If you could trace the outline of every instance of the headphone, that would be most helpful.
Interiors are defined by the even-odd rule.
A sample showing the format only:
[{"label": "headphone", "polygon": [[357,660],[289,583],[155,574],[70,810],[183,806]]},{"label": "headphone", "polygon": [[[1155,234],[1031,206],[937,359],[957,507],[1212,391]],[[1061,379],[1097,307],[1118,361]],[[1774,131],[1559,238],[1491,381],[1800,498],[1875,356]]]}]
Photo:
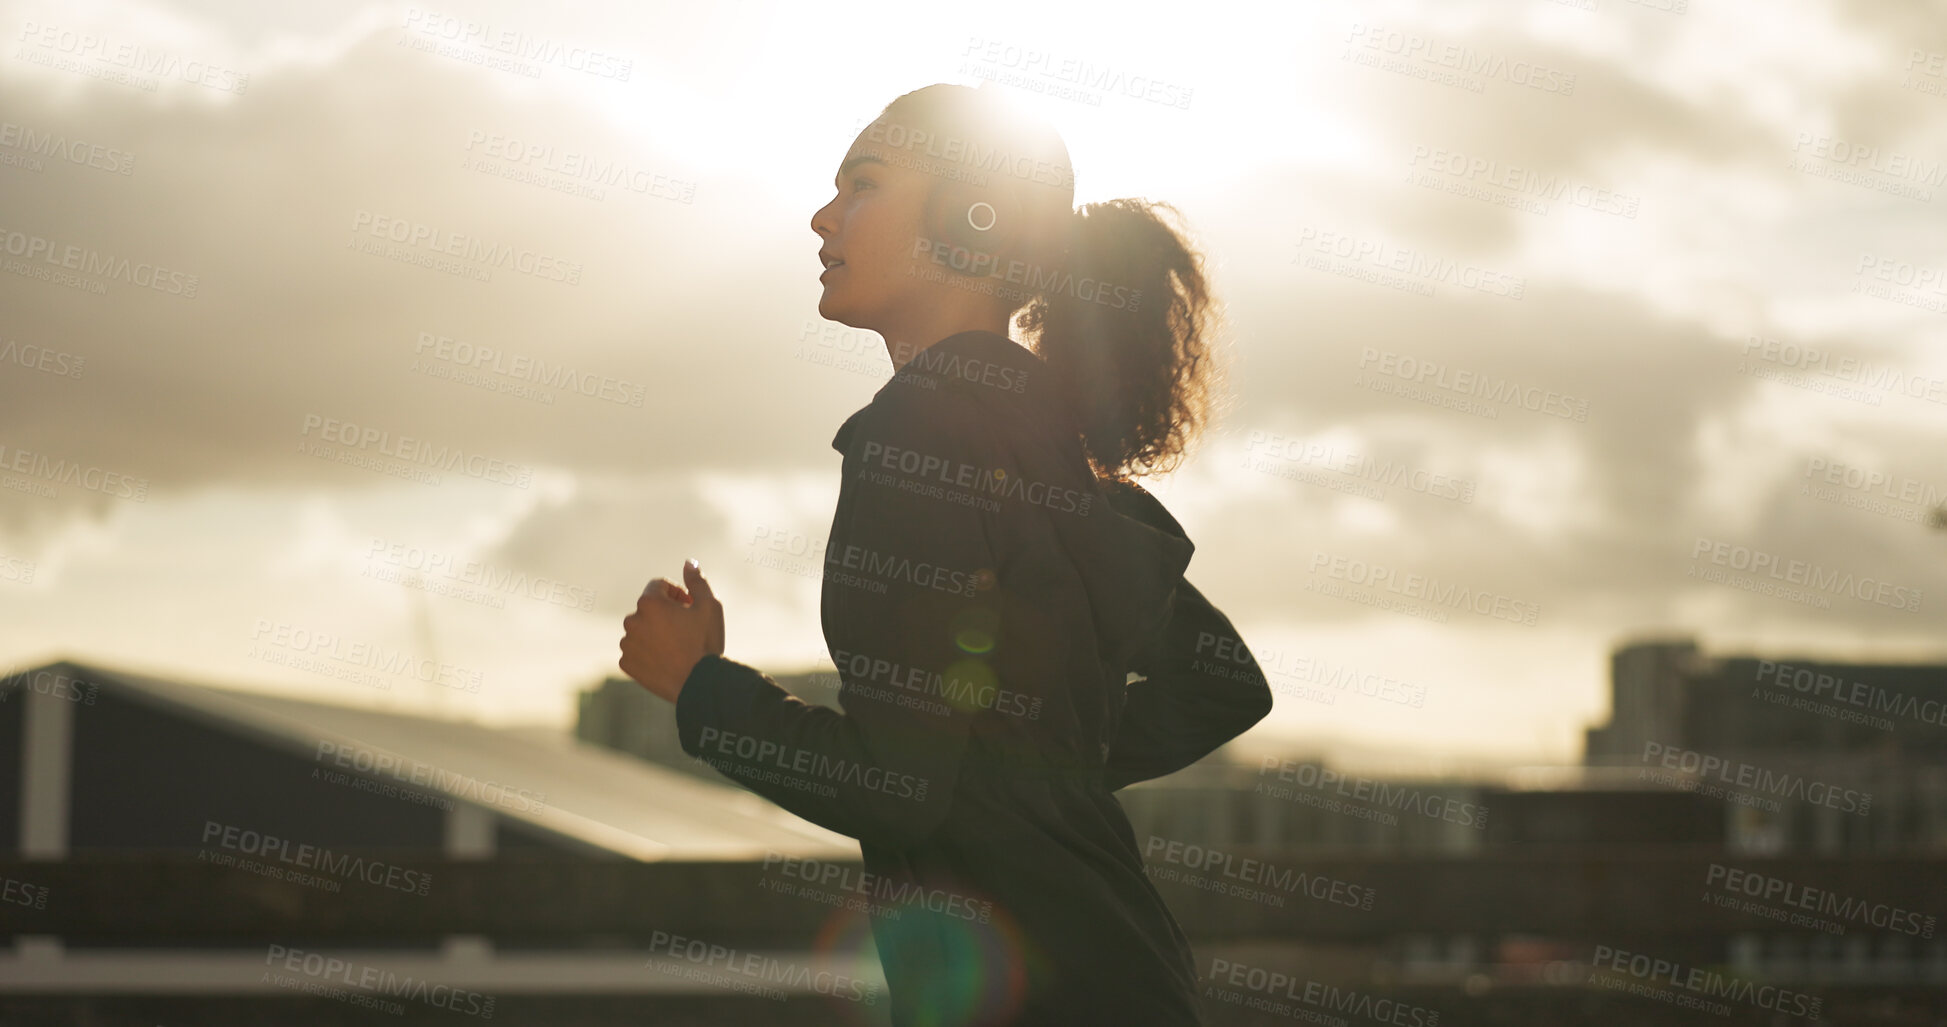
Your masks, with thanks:
[{"label": "headphone", "polygon": [[962,180],[945,179],[937,183],[929,196],[922,221],[937,251],[942,245],[948,248],[947,259],[936,266],[952,273],[971,276],[996,275],[1002,258],[1021,258],[1020,221],[1015,204],[990,183],[996,172],[988,171],[989,184],[976,185]]}]

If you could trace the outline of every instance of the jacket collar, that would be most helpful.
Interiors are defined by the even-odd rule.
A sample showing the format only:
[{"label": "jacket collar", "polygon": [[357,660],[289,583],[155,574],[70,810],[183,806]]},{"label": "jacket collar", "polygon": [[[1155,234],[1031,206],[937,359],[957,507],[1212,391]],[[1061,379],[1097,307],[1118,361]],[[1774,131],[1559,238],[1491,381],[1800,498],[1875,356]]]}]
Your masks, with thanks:
[{"label": "jacket collar", "polygon": [[[986,399],[1018,402],[1042,416],[1054,417],[1071,433],[1078,431],[1063,405],[1040,357],[1004,335],[979,329],[955,333],[918,352],[874,394],[873,403],[895,390],[918,390],[931,395],[943,390],[960,391]],[[832,441],[832,448],[844,454],[855,423],[865,409],[861,408],[842,423]]]}]

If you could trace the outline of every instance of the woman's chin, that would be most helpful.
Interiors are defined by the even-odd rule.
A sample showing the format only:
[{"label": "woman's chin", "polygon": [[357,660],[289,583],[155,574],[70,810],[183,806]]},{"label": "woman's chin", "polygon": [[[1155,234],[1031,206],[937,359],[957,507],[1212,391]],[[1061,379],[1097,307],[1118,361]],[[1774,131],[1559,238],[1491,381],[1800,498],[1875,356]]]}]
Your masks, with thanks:
[{"label": "woman's chin", "polygon": [[817,308],[819,315],[829,321],[844,324],[850,327],[856,327],[856,311],[837,297],[836,292],[831,286],[825,286],[818,303]]}]

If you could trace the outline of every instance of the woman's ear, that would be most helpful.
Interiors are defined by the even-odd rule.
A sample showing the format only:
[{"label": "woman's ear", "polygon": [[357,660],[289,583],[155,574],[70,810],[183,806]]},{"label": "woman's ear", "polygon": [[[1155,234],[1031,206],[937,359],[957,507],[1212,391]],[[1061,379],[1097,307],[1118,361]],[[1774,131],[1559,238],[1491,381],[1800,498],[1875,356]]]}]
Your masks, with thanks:
[{"label": "woman's ear", "polygon": [[997,189],[942,179],[930,191],[922,216],[922,230],[935,248],[947,247],[946,270],[977,277],[992,275],[1008,257],[1018,256],[1022,221],[1018,207]]}]

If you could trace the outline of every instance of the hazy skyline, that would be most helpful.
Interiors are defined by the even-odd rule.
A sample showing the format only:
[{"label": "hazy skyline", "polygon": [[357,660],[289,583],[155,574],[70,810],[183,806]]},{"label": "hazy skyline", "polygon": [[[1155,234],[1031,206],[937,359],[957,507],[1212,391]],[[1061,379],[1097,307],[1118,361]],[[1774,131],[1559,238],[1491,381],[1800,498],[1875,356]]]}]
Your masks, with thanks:
[{"label": "hazy skyline", "polygon": [[[600,12],[515,6],[0,3],[0,666],[64,657],[340,702],[404,704],[487,720],[571,720],[572,692],[616,671],[620,621],[646,582],[697,556],[727,609],[729,656],[778,674],[819,666],[818,561],[839,484],[831,435],[891,374],[878,337],[820,320],[812,217],[858,127],[896,95],[929,83],[992,79],[1061,128],[1076,165],[1076,202],[1144,195],[1182,210],[1229,308],[1232,407],[1180,473],[1151,485],[1198,545],[1188,576],[1234,620],[1279,689],[1278,708],[1240,744],[1311,740],[1427,756],[1570,760],[1606,710],[1609,650],[1638,634],[1694,634],[1707,650],[1886,659],[1947,659],[1947,534],[1925,526],[1947,479],[1947,26],[1897,2],[1742,6],[1613,0],[1451,5],[1350,0],[1283,12],[1246,4],[1071,10],[1036,4],[932,12],[891,4],[829,11],[753,2]],[[1328,593],[1369,581],[1376,565],[1399,611]],[[1707,579],[1726,571],[1806,593],[1794,599]],[[1392,698],[1311,681],[1351,673]],[[438,681],[373,671],[401,655]]]}]

